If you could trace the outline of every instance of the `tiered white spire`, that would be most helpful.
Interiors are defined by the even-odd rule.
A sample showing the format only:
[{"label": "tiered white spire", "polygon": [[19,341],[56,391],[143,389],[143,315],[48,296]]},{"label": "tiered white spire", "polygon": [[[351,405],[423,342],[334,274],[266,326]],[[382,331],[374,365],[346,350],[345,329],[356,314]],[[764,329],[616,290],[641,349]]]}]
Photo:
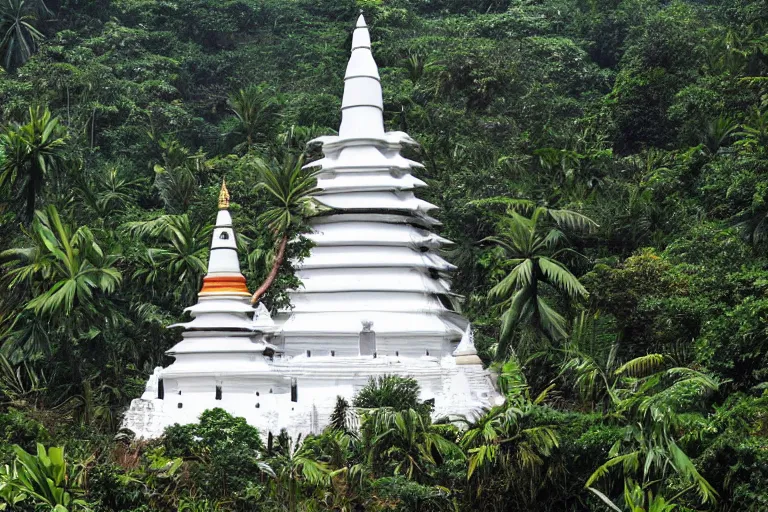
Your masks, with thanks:
[{"label": "tiered white spire", "polygon": [[351,137],[358,138],[380,138],[384,135],[382,90],[378,68],[372,56],[370,35],[362,13],[358,19],[353,35],[351,56],[345,74],[345,84],[342,105],[342,120],[338,135],[343,138]]},{"label": "tiered white spire", "polygon": [[198,304],[184,309],[192,314],[194,318],[191,322],[176,324],[170,327],[180,326],[190,330],[204,330],[219,329],[253,331],[253,309],[246,299],[251,296],[246,286],[246,279],[241,273],[235,235],[229,210],[229,193],[223,181],[219,198],[219,209],[213,233],[207,273],[203,280],[203,286],[199,294]]},{"label": "tiered white spire", "polygon": [[[308,236],[315,244],[310,256],[298,266],[302,286],[291,294],[292,310],[281,313],[282,332],[286,354],[293,355],[313,350],[355,357],[365,353],[359,346],[364,323],[376,334],[376,354],[420,357],[450,356],[467,326],[466,320],[453,311],[449,273],[456,268],[435,253],[449,241],[429,231],[437,222],[427,214],[437,207],[416,197],[413,190],[427,185],[411,173],[424,166],[401,155],[402,147],[417,144],[405,132],[384,132],[382,90],[378,69],[372,54],[370,37],[365,20],[361,14],[354,30],[350,59],[345,74],[341,124],[338,136],[321,137],[314,142],[321,144],[325,157],[309,165],[321,168],[316,199],[329,209],[329,214],[313,219],[314,232]],[[313,336],[335,336],[339,345],[309,340]]]},{"label": "tiered white spire", "polygon": [[[221,364],[228,365],[232,363],[212,354],[224,352],[237,353],[254,353],[273,352],[275,348],[264,339],[264,334],[268,335],[275,331],[275,326],[268,314],[264,314],[263,307],[258,312],[249,303],[250,294],[240,268],[235,235],[229,210],[229,195],[226,184],[222,183],[216,224],[213,230],[207,275],[204,277],[198,303],[184,310],[192,314],[193,320],[170,326],[185,328],[184,340],[166,352],[173,356],[195,354],[194,358],[177,358],[176,362],[164,371],[167,376],[190,364],[202,364],[201,370],[215,370]],[[247,358],[236,363],[248,363]]]}]

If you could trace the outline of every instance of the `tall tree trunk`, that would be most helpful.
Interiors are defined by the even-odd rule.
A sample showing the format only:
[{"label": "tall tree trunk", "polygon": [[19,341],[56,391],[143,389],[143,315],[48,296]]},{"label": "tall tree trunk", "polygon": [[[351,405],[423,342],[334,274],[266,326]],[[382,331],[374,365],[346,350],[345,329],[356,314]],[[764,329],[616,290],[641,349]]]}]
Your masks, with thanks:
[{"label": "tall tree trunk", "polygon": [[271,270],[264,282],[254,293],[251,299],[251,304],[255,306],[274,282],[285,257],[285,253],[288,240],[288,235],[284,233],[279,243],[277,253]]}]

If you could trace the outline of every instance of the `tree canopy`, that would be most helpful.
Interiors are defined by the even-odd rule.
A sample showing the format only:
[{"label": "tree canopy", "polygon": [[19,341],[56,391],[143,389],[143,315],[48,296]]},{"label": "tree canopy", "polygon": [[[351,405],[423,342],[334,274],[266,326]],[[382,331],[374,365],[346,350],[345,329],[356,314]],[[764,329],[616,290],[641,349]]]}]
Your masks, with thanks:
[{"label": "tree canopy", "polygon": [[[0,0],[0,506],[9,510],[190,511],[290,510],[719,511],[767,510],[768,256],[768,6],[749,0],[215,0]],[[367,387],[352,401],[338,400],[331,427],[320,435],[291,439],[284,432],[261,433],[221,410],[208,411],[197,425],[171,427],[160,441],[133,443],[117,432],[120,416],[181,334],[166,330],[194,300],[204,273],[220,184],[226,178],[244,275],[269,309],[288,307],[286,290],[299,284],[293,267],[311,248],[304,234],[316,175],[301,165],[321,156],[307,141],[337,129],[352,29],[360,8],[365,11],[381,76],[386,129],[407,132],[421,144],[403,156],[423,162],[421,198],[439,206],[440,235],[455,242],[443,256],[458,267],[452,281],[461,312],[473,323],[479,355],[492,370],[507,401],[471,418],[437,419],[412,381],[389,377]]]}]

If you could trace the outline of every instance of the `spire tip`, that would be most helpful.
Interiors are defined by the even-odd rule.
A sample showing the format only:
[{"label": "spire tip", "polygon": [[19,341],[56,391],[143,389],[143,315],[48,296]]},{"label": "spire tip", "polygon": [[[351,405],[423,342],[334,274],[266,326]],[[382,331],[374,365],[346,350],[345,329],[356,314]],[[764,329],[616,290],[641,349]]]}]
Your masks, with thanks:
[{"label": "spire tip", "polygon": [[225,210],[229,208],[230,199],[230,195],[226,186],[226,181],[224,177],[223,179],[218,201],[218,208],[221,210]]},{"label": "spire tip", "polygon": [[367,27],[367,25],[363,14],[363,10],[361,8],[360,13],[356,24],[356,28],[363,28]]}]

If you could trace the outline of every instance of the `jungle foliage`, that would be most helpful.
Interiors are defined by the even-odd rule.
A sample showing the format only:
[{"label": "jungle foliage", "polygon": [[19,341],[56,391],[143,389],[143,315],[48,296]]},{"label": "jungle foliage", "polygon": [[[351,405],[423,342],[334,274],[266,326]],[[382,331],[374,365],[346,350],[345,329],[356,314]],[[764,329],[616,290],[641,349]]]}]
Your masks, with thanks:
[{"label": "jungle foliage", "polygon": [[[745,0],[0,0],[0,507],[6,510],[187,511],[283,510],[760,511],[768,509],[768,75],[768,4]],[[220,410],[207,411],[197,425],[171,427],[162,439],[138,444],[117,435],[120,416],[180,334],[164,327],[179,320],[201,286],[221,179],[226,179],[248,284],[271,309],[287,306],[286,290],[297,284],[291,263],[307,253],[305,217],[312,214],[313,176],[298,165],[319,156],[306,142],[337,128],[351,29],[360,8],[366,12],[382,77],[387,128],[409,132],[422,146],[407,156],[424,162],[422,198],[440,206],[441,235],[454,241],[445,256],[458,267],[453,288],[465,297],[461,310],[475,325],[480,356],[494,369],[507,402],[459,425],[433,418],[414,381],[386,378],[368,385],[351,404],[340,398],[330,428],[320,435],[290,440],[284,433],[262,433]]]}]

